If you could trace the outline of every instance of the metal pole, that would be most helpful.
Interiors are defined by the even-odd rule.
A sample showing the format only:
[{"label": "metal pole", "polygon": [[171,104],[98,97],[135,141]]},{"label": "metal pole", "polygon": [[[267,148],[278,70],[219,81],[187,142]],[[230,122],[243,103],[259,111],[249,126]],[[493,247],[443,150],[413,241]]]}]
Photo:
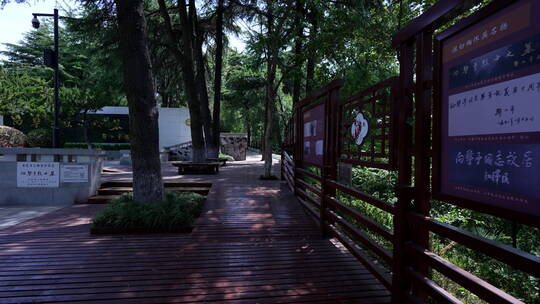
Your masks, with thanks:
[{"label": "metal pole", "polygon": [[58,20],[58,10],[54,8],[54,117],[53,140],[53,148],[60,148],[60,113],[59,90],[59,55]]}]

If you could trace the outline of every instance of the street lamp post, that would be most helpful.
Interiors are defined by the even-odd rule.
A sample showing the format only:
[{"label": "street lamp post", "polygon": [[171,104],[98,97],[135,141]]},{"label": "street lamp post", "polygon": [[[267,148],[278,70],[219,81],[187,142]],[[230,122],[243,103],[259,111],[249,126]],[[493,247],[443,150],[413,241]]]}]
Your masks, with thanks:
[{"label": "street lamp post", "polygon": [[53,139],[53,148],[60,148],[60,119],[59,86],[59,72],[58,51],[59,47],[58,28],[58,22],[59,18],[57,9],[54,9],[54,14],[49,14],[33,13],[32,26],[37,29],[41,25],[37,17],[43,16],[46,17],[54,17],[54,45],[53,58],[54,80],[54,116]]}]

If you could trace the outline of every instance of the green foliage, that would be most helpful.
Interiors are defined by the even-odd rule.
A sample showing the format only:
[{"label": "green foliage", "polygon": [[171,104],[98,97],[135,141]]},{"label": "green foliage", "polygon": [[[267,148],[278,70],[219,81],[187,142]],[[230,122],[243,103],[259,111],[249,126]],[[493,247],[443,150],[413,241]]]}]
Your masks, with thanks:
[{"label": "green foliage", "polygon": [[[524,273],[473,250],[433,234],[432,239],[432,250],[456,265],[521,299],[528,303],[537,303],[540,299],[540,279]],[[518,249],[539,256],[540,254],[540,231],[536,228],[519,224],[500,218],[462,208],[439,201],[432,201],[431,216],[437,220],[471,232],[481,237],[509,246],[514,246]],[[467,303],[481,303],[475,297],[457,287],[444,276],[438,276],[436,282],[442,286],[463,296]]]},{"label": "green foliage", "polygon": [[[540,280],[495,260],[476,251],[441,237],[436,234],[430,234],[431,250],[454,264],[471,273],[502,289],[527,303],[540,303]],[[431,218],[471,232],[481,237],[509,246],[515,245],[517,249],[538,256],[540,255],[540,233],[538,229],[520,224],[439,201],[431,201]],[[396,203],[395,188],[397,180],[396,172],[363,167],[352,167],[352,187],[389,203]],[[370,204],[357,199],[343,193],[338,193],[339,200],[389,229],[393,227],[393,216]],[[457,296],[465,303],[485,303],[476,296],[440,273],[434,272],[433,280],[448,291]],[[383,238],[352,218],[343,215],[345,219],[389,251],[393,247]]]},{"label": "green foliage", "polygon": [[[352,186],[357,189],[363,192],[381,200],[392,204],[396,202],[395,191],[397,176],[396,172],[372,168],[360,167],[356,166],[352,168]],[[343,193],[339,193],[338,198],[345,204],[354,208],[370,218],[377,222],[391,231],[393,228],[393,215],[370,204],[354,198]],[[357,226],[361,230],[386,249],[392,250],[392,244],[382,237],[367,228],[353,219],[344,215],[347,220]]]},{"label": "green foliage", "polygon": [[[126,150],[131,150],[131,144],[126,143],[118,144],[107,144],[95,143],[91,143],[92,149],[98,149],[111,151]],[[65,148],[72,149],[87,149],[89,144],[85,143],[66,143],[62,146]]]},{"label": "green foliage", "polygon": [[134,203],[132,193],[125,194],[112,201],[93,218],[93,231],[97,232],[102,231],[109,233],[126,233],[135,232],[139,233],[152,232],[187,232],[191,230],[195,219],[201,214],[205,197],[195,193],[187,193],[167,192],[165,200],[152,203]]},{"label": "green foliage", "polygon": [[50,82],[43,78],[14,70],[4,68],[0,67],[0,115],[8,116],[14,121],[20,121],[25,115],[29,115],[32,119],[38,121],[46,117],[51,109],[51,101],[52,91],[50,87]]},{"label": "green foliage", "polygon": [[379,169],[363,167],[354,167],[352,170],[352,182],[355,187],[364,192],[374,196],[384,201],[394,204],[397,200],[395,193],[395,187],[397,180],[397,172]]},{"label": "green foliage", "polygon": [[26,135],[22,132],[16,129],[6,126],[0,126],[0,148],[4,148],[23,147],[26,145],[27,139]]},{"label": "green foliage", "polygon": [[[125,102],[122,90],[120,58],[103,46],[96,36],[78,30],[76,19],[64,19],[60,26],[59,43],[59,59],[61,119],[64,128],[69,128],[75,123],[75,119],[80,117],[79,113],[100,109],[106,105],[119,105]],[[0,115],[7,115],[15,122],[30,117],[35,129],[41,125],[50,125],[52,121],[53,70],[42,65],[43,49],[52,48],[53,44],[52,23],[45,17],[39,29],[34,29],[24,34],[24,38],[17,44],[5,44],[7,50],[0,53],[7,58],[0,67],[0,100],[5,101],[0,103]]]},{"label": "green foliage", "polygon": [[47,148],[52,146],[52,130],[50,129],[36,129],[31,131],[27,134],[28,140],[28,145],[31,147]]}]

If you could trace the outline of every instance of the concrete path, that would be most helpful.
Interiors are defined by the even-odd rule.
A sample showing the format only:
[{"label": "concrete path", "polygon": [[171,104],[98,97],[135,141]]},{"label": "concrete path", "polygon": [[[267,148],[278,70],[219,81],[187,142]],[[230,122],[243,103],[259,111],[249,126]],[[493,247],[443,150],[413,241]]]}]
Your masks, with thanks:
[{"label": "concrete path", "polygon": [[0,229],[4,229],[28,220],[41,216],[61,208],[60,206],[44,206],[36,207],[32,206],[26,207],[21,207],[9,206],[7,207],[0,207]]}]

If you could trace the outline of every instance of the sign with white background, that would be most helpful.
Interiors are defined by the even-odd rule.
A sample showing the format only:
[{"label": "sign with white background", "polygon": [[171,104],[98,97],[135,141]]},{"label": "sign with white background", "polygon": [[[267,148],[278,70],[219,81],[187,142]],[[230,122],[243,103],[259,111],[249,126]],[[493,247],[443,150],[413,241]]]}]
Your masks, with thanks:
[{"label": "sign with white background", "polygon": [[17,162],[17,187],[34,188],[59,188],[59,162]]},{"label": "sign with white background", "polygon": [[82,182],[88,182],[88,165],[84,164],[79,164],[77,165],[62,165],[61,168],[61,182],[71,183]]}]

